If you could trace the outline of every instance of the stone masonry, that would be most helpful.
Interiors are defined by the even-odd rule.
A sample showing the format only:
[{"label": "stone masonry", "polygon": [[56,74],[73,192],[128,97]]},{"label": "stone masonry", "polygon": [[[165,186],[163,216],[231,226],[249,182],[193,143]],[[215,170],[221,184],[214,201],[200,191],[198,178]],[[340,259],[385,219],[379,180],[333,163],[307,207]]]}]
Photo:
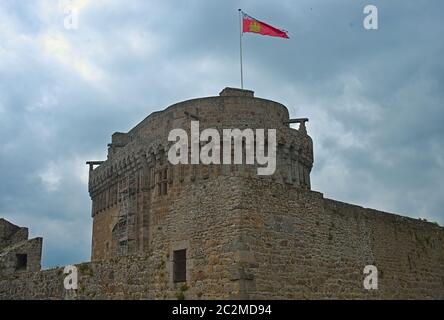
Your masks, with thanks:
[{"label": "stone masonry", "polygon": [[[444,229],[436,224],[326,199],[321,193],[311,190],[310,175],[313,164],[313,145],[306,129],[307,119],[290,119],[287,108],[279,103],[254,97],[253,91],[225,88],[219,96],[189,100],[175,104],[160,112],[153,113],[127,133],[114,133],[108,148],[108,158],[104,161],[91,161],[89,187],[92,203],[93,231],[91,262],[79,264],[79,289],[72,294],[63,288],[63,268],[38,272],[12,273],[0,278],[0,299],[7,299],[99,299],[310,299],[321,298],[398,299],[403,298],[444,299]],[[217,164],[171,165],[166,157],[171,144],[167,138],[170,130],[180,128],[190,131],[190,122],[199,120],[200,130],[207,128],[277,129],[277,170],[272,176],[257,176],[256,171],[258,164],[244,165]],[[368,290],[363,287],[364,269],[369,264],[378,268],[378,290]],[[298,123],[297,129],[291,127],[291,123]]]},{"label": "stone masonry", "polygon": [[28,229],[23,227],[19,227],[0,217],[0,276],[6,274],[11,274],[17,272],[21,272],[32,271],[30,272],[40,271],[41,266],[42,244],[43,240],[40,238],[28,239]]},{"label": "stone masonry", "polygon": [[[278,132],[277,171],[270,179],[279,183],[298,186],[303,189],[310,189],[310,173],[313,162],[312,142],[305,129],[305,122],[301,121],[301,128],[297,130],[290,128],[288,111],[283,105],[270,101],[253,97],[253,92],[226,88],[218,97],[196,99],[176,104],[161,112],[155,112],[127,133],[114,133],[108,149],[108,159],[90,172],[89,190],[92,199],[93,233],[92,259],[96,260],[129,253],[143,252],[150,247],[158,223],[172,207],[175,201],[185,189],[196,183],[224,176],[249,178],[256,176],[256,165],[184,165],[172,166],[166,158],[170,144],[167,139],[169,133],[172,129],[181,128],[189,131],[191,120],[199,120],[200,129],[213,128],[220,130],[224,128],[266,128],[276,128]],[[178,223],[185,218],[178,216]],[[126,211],[126,217],[123,217],[122,211]]]}]

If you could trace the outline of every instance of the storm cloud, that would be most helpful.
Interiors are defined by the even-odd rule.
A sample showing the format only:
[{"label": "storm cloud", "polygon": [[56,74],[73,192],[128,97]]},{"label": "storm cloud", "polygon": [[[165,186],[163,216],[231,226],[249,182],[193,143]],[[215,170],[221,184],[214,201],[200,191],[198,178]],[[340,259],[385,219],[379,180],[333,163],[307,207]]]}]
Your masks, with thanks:
[{"label": "storm cloud", "polygon": [[[439,0],[395,1],[372,1],[379,11],[379,30],[365,30],[363,8],[370,2],[356,0],[312,1],[199,1],[47,0],[25,1],[1,0],[0,7],[0,216],[30,228],[31,235],[44,237],[44,267],[89,260],[92,222],[87,185],[88,169],[84,161],[106,159],[106,145],[114,131],[127,131],[149,114],[176,102],[190,98],[215,95],[226,86],[239,87],[239,25],[237,8],[241,8],[252,16],[289,31],[290,40],[246,34],[243,39],[245,87],[255,91],[255,95],[285,103],[293,117],[309,117],[308,130],[314,141],[315,163],[312,173],[312,188],[330,198],[444,224],[444,41],[443,1]],[[78,29],[65,29],[66,5],[78,9]]]}]

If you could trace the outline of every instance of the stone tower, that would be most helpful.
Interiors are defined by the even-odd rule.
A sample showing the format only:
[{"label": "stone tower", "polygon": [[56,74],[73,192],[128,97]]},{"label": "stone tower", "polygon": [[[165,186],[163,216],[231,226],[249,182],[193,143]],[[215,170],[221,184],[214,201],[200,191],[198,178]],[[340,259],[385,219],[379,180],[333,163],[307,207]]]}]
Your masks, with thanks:
[{"label": "stone tower", "polygon": [[[194,189],[204,181],[212,180],[222,182],[222,177],[250,178],[267,180],[304,189],[310,189],[310,173],[313,163],[313,153],[312,140],[307,134],[305,123],[309,119],[290,119],[287,108],[276,102],[255,97],[252,91],[229,88],[225,88],[219,96],[195,99],[177,103],[160,112],[154,112],[127,133],[116,132],[112,136],[112,141],[108,146],[108,160],[101,162],[89,162],[90,168],[89,190],[92,201],[93,231],[92,260],[103,259],[115,256],[148,251],[155,233],[159,231],[157,227],[160,221],[165,218],[184,193]],[[256,170],[258,165],[214,164],[172,165],[168,162],[167,155],[171,142],[167,141],[170,130],[180,128],[189,132],[191,121],[199,121],[200,130],[213,127],[222,133],[222,129],[277,129],[276,172],[270,176],[258,176]],[[191,194],[189,201],[206,196],[205,192],[200,194]],[[178,219],[178,224],[190,214],[184,210],[183,217]],[[299,123],[299,129],[290,128],[290,123]]]}]

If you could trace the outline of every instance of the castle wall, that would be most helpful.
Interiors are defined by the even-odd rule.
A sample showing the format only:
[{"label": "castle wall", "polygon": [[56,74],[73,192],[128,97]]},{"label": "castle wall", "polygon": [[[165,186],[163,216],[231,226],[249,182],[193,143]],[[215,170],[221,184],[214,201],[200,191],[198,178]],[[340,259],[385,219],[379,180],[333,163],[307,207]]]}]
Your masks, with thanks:
[{"label": "castle wall", "polygon": [[[434,224],[348,204],[326,199],[320,193],[292,188],[287,188],[280,184],[250,179],[244,181],[241,233],[247,247],[242,263],[245,273],[249,275],[251,289],[248,293],[249,297],[256,299],[280,298],[285,299],[319,298],[362,299],[372,298],[381,299],[444,299],[444,229]],[[378,268],[379,282],[378,290],[367,291],[363,288],[364,270],[365,265],[374,265]]]},{"label": "castle wall", "polygon": [[[76,293],[76,299],[101,299],[105,298],[128,299],[142,298],[157,299],[176,299],[180,297],[191,299],[239,298],[244,296],[245,291],[240,280],[242,276],[242,270],[238,267],[237,258],[244,245],[239,236],[241,201],[242,194],[239,189],[239,178],[221,176],[216,179],[204,179],[198,183],[191,183],[176,193],[169,210],[161,211],[163,198],[153,202],[154,209],[157,214],[150,217],[150,247],[143,255],[131,255],[111,258],[78,265],[79,275],[79,288]],[[56,299],[75,298],[63,289],[63,269],[58,269],[32,273],[16,274],[0,279],[0,299]],[[173,282],[173,250],[186,249],[186,282]]]},{"label": "castle wall", "polygon": [[76,265],[78,272],[78,290],[64,290],[64,280],[67,275],[64,272],[64,268],[58,268],[36,272],[30,272],[15,274],[0,278],[0,300],[33,299],[134,299],[152,298],[152,289],[150,281],[151,269],[149,268],[150,262],[147,256],[130,255],[125,257],[105,262],[84,263]]},{"label": "castle wall", "polygon": [[95,216],[93,225],[92,254],[91,258],[93,261],[98,260],[101,258],[104,259],[111,257],[112,247],[113,246],[112,231],[113,226],[117,223],[118,209],[117,205],[114,205]]},{"label": "castle wall", "polygon": [[[79,288],[74,295],[63,289],[63,269],[55,269],[34,273],[32,269],[6,274],[0,278],[0,299],[68,299],[135,299],[139,298],[158,299],[188,298],[193,299],[275,299],[356,298],[361,299],[444,298],[444,229],[434,224],[327,199],[319,192],[310,191],[310,173],[313,162],[312,139],[307,135],[303,121],[298,130],[290,128],[288,111],[282,104],[253,97],[252,91],[225,89],[219,96],[186,101],[152,114],[127,133],[114,133],[109,148],[108,159],[90,171],[89,190],[92,201],[93,232],[92,247],[92,262],[79,265]],[[190,131],[190,122],[198,118],[201,129],[248,128],[277,129],[277,171],[271,176],[257,176],[257,165],[171,165],[166,158],[170,144],[167,139],[170,130],[180,128]],[[363,288],[364,268],[367,264],[378,267],[378,290],[367,291]],[[174,281],[173,255],[176,250],[185,250],[186,271],[179,275],[187,280]],[[0,233],[0,241],[23,238],[20,230],[4,223]],[[15,257],[19,247],[9,247],[10,257]]]},{"label": "castle wall", "polygon": [[[179,298],[196,299],[238,299],[315,299],[319,298],[362,299],[444,299],[444,229],[434,224],[326,199],[320,193],[298,188],[288,188],[281,184],[263,180],[221,176],[192,184],[178,194],[169,211],[165,211],[161,217],[151,220],[150,250],[141,255],[131,255],[78,265],[79,275],[79,287],[75,297],[64,290],[62,269],[10,275],[0,281],[0,299],[46,298],[63,299],[175,299]],[[177,249],[187,249],[187,284],[172,282],[172,252]],[[367,291],[363,287],[365,265],[376,265],[379,273],[378,290]]]},{"label": "castle wall", "polygon": [[238,187],[238,178],[222,177],[191,184],[175,196],[169,211],[163,212],[161,217],[152,216],[150,221],[152,232],[150,236],[150,254],[156,262],[153,266],[158,272],[157,278],[153,281],[159,284],[159,293],[155,296],[160,298],[163,294],[173,298],[184,283],[173,283],[172,275],[173,261],[173,250],[186,249],[187,263],[187,298],[229,298],[238,296],[240,292],[238,282],[233,276],[237,271],[235,256],[236,252],[241,244],[238,235],[240,212],[241,194]]}]

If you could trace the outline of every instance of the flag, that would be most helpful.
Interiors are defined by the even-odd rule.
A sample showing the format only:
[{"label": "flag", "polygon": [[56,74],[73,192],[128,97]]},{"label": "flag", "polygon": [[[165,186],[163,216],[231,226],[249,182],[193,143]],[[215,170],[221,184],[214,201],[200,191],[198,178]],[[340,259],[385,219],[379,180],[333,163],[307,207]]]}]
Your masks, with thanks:
[{"label": "flag", "polygon": [[289,38],[287,32],[288,31],[281,30],[270,25],[260,21],[242,12],[242,16],[243,24],[242,32],[245,33],[249,32],[254,33],[276,37]]}]

